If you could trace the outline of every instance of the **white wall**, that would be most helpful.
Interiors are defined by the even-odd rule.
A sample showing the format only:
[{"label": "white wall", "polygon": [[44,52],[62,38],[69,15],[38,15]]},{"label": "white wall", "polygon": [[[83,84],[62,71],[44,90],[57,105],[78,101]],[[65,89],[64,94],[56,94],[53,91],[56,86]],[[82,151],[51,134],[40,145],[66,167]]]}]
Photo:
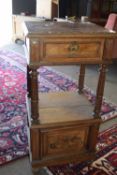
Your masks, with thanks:
[{"label": "white wall", "polygon": [[51,18],[51,0],[37,0],[36,3],[36,15],[42,17]]},{"label": "white wall", "polygon": [[3,0],[2,3],[2,5],[0,7],[0,47],[6,45],[4,44],[8,44],[11,40],[12,34],[12,0]]}]

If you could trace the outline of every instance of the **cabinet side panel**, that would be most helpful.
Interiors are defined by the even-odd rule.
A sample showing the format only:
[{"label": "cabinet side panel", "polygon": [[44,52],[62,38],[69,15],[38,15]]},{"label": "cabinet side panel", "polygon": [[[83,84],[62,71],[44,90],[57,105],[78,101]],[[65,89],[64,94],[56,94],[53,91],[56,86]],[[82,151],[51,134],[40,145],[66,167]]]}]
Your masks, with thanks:
[{"label": "cabinet side panel", "polygon": [[32,160],[39,160],[40,159],[40,155],[39,157],[40,153],[39,155],[40,151],[39,152],[40,148],[40,137],[39,130],[38,129],[34,129],[34,128],[30,130],[31,138],[31,148]]}]

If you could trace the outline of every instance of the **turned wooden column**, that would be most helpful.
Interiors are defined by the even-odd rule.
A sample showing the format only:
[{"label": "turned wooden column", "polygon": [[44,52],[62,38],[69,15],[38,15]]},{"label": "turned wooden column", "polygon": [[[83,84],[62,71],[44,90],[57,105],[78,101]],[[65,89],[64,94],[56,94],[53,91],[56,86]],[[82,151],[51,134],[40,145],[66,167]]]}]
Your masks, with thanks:
[{"label": "turned wooden column", "polygon": [[83,92],[84,85],[85,71],[85,65],[81,64],[80,67],[79,81],[78,84],[78,92],[81,93]]},{"label": "turned wooden column", "polygon": [[39,121],[39,117],[38,106],[39,108],[38,103],[39,103],[38,96],[38,75],[37,68],[33,67],[32,69],[31,67],[31,77],[30,75],[31,79],[31,85],[30,83],[31,92],[30,96],[31,94],[30,98],[31,96],[31,118],[32,118],[34,123],[38,123]]},{"label": "turned wooden column", "polygon": [[100,71],[98,83],[96,95],[96,99],[94,111],[94,116],[97,118],[101,117],[100,116],[101,109],[103,97],[104,89],[106,75],[106,71],[107,65],[106,64],[102,64],[100,68]]},{"label": "turned wooden column", "polygon": [[31,70],[28,64],[27,66],[27,94],[30,99],[31,95],[31,76],[30,73],[31,75]]}]

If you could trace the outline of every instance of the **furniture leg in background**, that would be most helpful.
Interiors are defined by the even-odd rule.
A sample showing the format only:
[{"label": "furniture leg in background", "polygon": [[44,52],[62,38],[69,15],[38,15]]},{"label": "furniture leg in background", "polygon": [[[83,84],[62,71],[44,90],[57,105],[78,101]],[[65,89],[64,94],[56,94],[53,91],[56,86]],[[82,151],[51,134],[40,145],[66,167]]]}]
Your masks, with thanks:
[{"label": "furniture leg in background", "polygon": [[101,110],[102,103],[104,90],[105,81],[106,73],[106,69],[107,65],[106,64],[102,64],[100,67],[100,71],[98,83],[96,95],[96,99],[94,111],[94,117],[99,118]]}]

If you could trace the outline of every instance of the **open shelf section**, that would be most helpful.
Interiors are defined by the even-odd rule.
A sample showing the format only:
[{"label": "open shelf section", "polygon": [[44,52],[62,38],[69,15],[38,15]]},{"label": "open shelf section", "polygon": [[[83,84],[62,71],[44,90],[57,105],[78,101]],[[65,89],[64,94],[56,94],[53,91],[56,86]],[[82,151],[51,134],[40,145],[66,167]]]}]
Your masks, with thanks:
[{"label": "open shelf section", "polygon": [[39,103],[40,107],[39,111],[40,117],[40,122],[41,124],[46,123],[54,123],[70,121],[83,120],[94,118],[92,117],[93,107],[93,106],[87,99],[84,95],[80,95],[76,92],[53,92],[51,93],[43,93],[39,94],[40,101]]},{"label": "open shelf section", "polygon": [[[75,122],[79,121],[84,123],[89,120],[95,119],[93,115],[93,113],[94,105],[89,102],[87,98],[84,94],[80,94],[77,92],[71,92],[65,91],[67,92],[57,92],[43,93],[39,93],[39,105],[38,109],[39,115],[39,124],[37,125],[36,123],[36,127],[40,127],[39,125],[44,125],[46,124],[48,125],[57,124],[55,123],[60,124],[68,122]],[[29,107],[28,109],[29,117],[30,115],[29,119],[31,122],[31,108]],[[27,106],[31,106],[30,99],[27,100],[28,105]]]}]

